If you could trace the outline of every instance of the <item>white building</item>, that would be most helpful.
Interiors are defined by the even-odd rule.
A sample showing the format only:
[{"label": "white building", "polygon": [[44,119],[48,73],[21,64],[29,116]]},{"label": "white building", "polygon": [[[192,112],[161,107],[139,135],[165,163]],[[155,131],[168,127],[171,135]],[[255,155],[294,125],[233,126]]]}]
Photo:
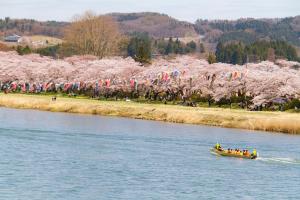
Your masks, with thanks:
[{"label": "white building", "polygon": [[7,42],[19,42],[19,41],[21,38],[21,36],[14,34],[15,35],[11,35],[4,38],[4,41]]}]

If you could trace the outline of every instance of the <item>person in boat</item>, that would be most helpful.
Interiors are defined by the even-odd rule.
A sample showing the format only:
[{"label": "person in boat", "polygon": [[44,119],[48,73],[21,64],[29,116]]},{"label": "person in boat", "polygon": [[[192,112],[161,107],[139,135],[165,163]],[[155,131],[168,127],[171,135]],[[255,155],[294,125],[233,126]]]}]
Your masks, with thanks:
[{"label": "person in boat", "polygon": [[240,155],[243,156],[244,154],[244,152],[242,151],[240,151]]},{"label": "person in boat", "polygon": [[215,150],[216,149],[220,151],[222,151],[222,148],[220,144],[218,142],[215,146]]},{"label": "person in boat", "polygon": [[245,154],[246,156],[250,156],[250,154],[248,150],[245,150]]},{"label": "person in boat", "polygon": [[236,154],[240,155],[244,155],[243,154],[242,150],[239,150],[238,148],[238,153]]},{"label": "person in boat", "polygon": [[255,148],[252,153],[252,156],[256,157],[257,156],[257,152]]}]

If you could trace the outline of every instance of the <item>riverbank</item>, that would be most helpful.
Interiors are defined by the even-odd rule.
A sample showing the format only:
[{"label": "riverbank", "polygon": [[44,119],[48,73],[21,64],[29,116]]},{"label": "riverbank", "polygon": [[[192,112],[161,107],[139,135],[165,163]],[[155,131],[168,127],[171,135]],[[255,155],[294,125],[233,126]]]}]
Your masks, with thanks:
[{"label": "riverbank", "polygon": [[236,128],[254,130],[258,130],[296,134],[300,134],[300,114],[295,113],[277,112],[254,112],[236,109],[208,108],[196,107],[198,108],[175,105],[150,104],[120,101],[102,101],[89,99],[79,98],[58,97],[56,101],[51,101],[51,96],[35,95],[11,94],[0,94],[0,106],[13,108],[26,109],[36,109],[45,111],[89,114],[93,114],[109,116],[129,117],[130,118],[161,121],[180,123],[198,124],[225,127],[228,128]]}]

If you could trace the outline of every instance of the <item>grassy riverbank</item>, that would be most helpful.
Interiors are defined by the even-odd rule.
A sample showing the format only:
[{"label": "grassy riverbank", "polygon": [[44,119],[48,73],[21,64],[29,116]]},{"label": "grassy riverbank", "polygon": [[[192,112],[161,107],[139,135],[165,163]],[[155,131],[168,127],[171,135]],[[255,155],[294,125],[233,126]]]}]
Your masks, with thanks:
[{"label": "grassy riverbank", "polygon": [[0,106],[24,109],[35,109],[47,111],[92,114],[111,116],[129,117],[131,118],[162,121],[181,123],[200,124],[218,126],[232,128],[238,128],[254,130],[258,130],[279,132],[295,134],[300,134],[300,114],[295,113],[277,112],[253,112],[235,109],[207,108],[197,107],[197,108],[174,105],[152,104],[144,104],[135,102],[115,101],[101,101],[88,99],[78,98],[59,97],[55,102],[51,101],[51,96],[35,95],[9,94],[0,94]]}]

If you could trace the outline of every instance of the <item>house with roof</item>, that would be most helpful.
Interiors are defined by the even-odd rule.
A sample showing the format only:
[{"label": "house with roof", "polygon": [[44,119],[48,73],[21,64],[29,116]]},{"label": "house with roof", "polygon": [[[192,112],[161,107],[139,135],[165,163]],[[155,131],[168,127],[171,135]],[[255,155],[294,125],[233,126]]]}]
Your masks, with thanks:
[{"label": "house with roof", "polygon": [[10,35],[4,38],[4,41],[7,42],[19,42],[19,41],[21,38],[21,36],[14,34],[15,35]]}]

